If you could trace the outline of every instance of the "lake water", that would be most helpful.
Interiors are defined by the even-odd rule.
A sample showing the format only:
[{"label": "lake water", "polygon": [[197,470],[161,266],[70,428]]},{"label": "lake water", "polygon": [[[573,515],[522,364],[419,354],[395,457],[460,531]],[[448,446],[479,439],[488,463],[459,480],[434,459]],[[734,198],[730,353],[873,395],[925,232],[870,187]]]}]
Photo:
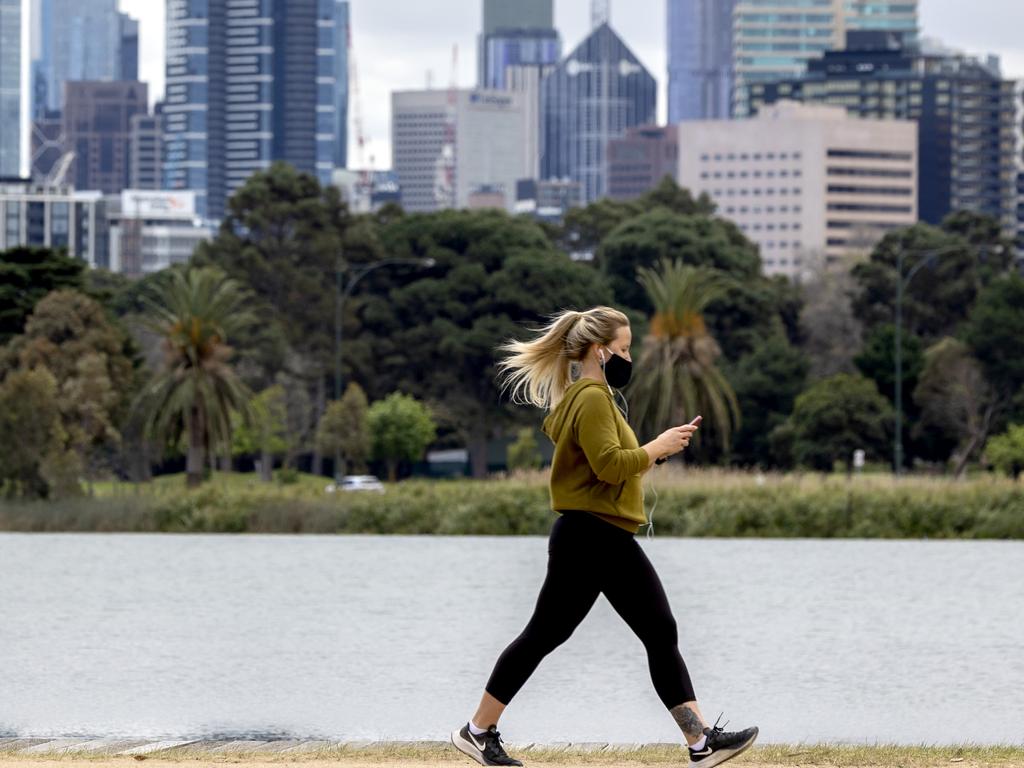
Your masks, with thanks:
[{"label": "lake water", "polygon": [[[55,735],[139,738],[260,735],[357,739],[440,739],[471,716],[497,655],[527,622],[546,569],[547,537],[281,536],[276,535],[0,534],[0,735]],[[680,646],[708,718],[724,710],[730,728],[759,724],[763,742],[833,741],[923,743],[1024,741],[1024,542],[749,540],[656,538],[639,538],[662,578],[680,629]],[[653,690],[642,645],[601,597],[575,635],[545,659],[506,711],[499,726],[507,742],[599,741],[626,742],[681,741],[680,733]]]}]

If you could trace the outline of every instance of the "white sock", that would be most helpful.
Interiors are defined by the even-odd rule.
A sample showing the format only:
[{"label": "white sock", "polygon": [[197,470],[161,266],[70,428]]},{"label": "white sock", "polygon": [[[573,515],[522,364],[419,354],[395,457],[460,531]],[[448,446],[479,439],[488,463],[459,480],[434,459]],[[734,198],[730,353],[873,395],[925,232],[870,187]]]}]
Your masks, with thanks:
[{"label": "white sock", "polygon": [[698,741],[690,745],[689,748],[695,751],[700,751],[705,747],[707,735],[703,733]]},{"label": "white sock", "polygon": [[468,724],[469,729],[471,733],[475,735],[480,735],[488,730],[485,728],[481,728],[475,724],[471,719]]}]

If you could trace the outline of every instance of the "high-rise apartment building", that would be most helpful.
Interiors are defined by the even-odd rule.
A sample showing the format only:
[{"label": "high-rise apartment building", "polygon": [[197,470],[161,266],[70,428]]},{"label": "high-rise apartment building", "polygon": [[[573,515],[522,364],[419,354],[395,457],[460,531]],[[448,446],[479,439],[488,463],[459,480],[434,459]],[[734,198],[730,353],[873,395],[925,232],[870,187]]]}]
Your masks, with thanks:
[{"label": "high-rise apartment building", "polygon": [[716,202],[720,214],[736,222],[747,237],[759,245],[765,273],[798,276],[810,266],[811,259],[835,259],[849,252],[869,249],[887,230],[908,226],[917,221],[917,126],[913,121],[853,118],[840,107],[810,106],[784,102],[767,108],[753,118],[723,121],[692,121],[679,124],[679,183],[696,194],[706,193]]},{"label": "high-rise apartment building", "polygon": [[561,57],[561,41],[553,21],[553,0],[483,0],[483,27],[478,39],[478,88],[503,90],[510,87],[507,71],[509,67],[533,66],[543,68],[556,64]]},{"label": "high-rise apartment building", "polygon": [[106,194],[118,194],[131,184],[131,129],[133,116],[147,114],[148,90],[146,83],[118,81],[97,82],[87,81],[69,81],[64,84],[65,99],[62,114],[62,130],[65,149],[75,153],[69,180],[80,190],[98,190]]},{"label": "high-rise apartment building", "polygon": [[197,190],[197,212],[215,219],[223,217],[226,200],[252,173],[280,159],[318,177],[321,183],[328,184],[337,157],[336,146],[346,138],[338,135],[336,56],[346,54],[336,33],[340,0],[167,0],[166,96],[164,114],[164,188]]},{"label": "high-rise apartment building", "polygon": [[733,59],[733,10],[737,0],[667,0],[668,102],[668,120],[670,124],[693,119],[723,119],[729,117],[732,109]]},{"label": "high-rise apartment building", "polygon": [[607,23],[602,23],[544,78],[541,85],[541,179],[568,178],[581,184],[585,204],[607,195],[608,168],[607,153],[609,140],[622,136],[629,127],[654,123],[656,113],[656,81],[645,67]]},{"label": "high-rise apartment building", "polygon": [[996,63],[959,55],[930,55],[902,45],[899,34],[851,31],[846,49],[827,53],[808,63],[808,72],[802,77],[750,85],[749,111],[756,111],[781,99],[842,106],[855,116],[917,120],[920,125],[918,212],[923,220],[937,225],[950,211],[968,209],[986,213],[1001,221],[1008,234],[1016,227],[1014,82],[1002,79]]},{"label": "high-rise apartment building", "polygon": [[0,176],[14,177],[20,175],[23,130],[22,107],[22,25],[21,0],[0,0]]},{"label": "high-rise apartment building", "polygon": [[527,177],[529,164],[525,149],[527,128],[523,93],[509,91],[457,90],[451,103],[449,90],[392,92],[392,129],[393,167],[400,185],[402,206],[408,211],[430,211],[453,207],[463,208],[486,195],[487,204],[494,205],[500,195],[505,209],[511,210],[515,202],[517,180]]},{"label": "high-rise apartment building", "polygon": [[736,0],[733,22],[734,90],[734,113],[741,116],[746,102],[746,88],[753,83],[796,77],[802,74],[808,61],[822,55],[825,51],[843,48],[847,30],[876,29],[902,33],[909,41],[916,37],[918,27],[917,0],[903,0],[895,2],[868,0]]}]

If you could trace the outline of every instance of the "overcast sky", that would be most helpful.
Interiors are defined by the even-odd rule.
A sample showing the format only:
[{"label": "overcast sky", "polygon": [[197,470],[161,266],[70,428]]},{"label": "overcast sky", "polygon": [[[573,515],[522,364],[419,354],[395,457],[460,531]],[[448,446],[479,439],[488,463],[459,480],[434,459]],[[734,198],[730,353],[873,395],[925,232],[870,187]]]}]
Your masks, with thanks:
[{"label": "overcast sky", "polygon": [[[389,116],[391,90],[424,87],[431,72],[434,87],[447,88],[451,78],[452,45],[458,45],[457,83],[461,88],[475,85],[475,44],[481,20],[481,0],[351,0],[353,47],[357,63],[366,148],[366,164],[374,155],[374,168],[390,167]],[[1005,77],[1024,79],[1024,0],[919,0],[923,34],[973,54],[995,53],[1001,57]],[[665,0],[611,0],[611,24],[659,82],[658,104],[659,120],[665,122]],[[165,0],[119,0],[120,8],[140,20],[140,79],[149,82],[153,100],[163,95]],[[556,25],[562,35],[563,52],[568,53],[582,40],[589,27],[589,0],[555,0]],[[359,163],[350,137],[350,166]]]}]

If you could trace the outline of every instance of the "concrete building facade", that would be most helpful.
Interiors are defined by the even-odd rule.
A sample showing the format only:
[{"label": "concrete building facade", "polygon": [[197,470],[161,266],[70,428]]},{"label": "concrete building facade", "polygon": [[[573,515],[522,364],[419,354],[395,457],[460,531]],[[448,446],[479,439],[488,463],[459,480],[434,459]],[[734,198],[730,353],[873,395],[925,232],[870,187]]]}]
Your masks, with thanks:
[{"label": "concrete building facade", "polygon": [[611,140],[608,147],[609,179],[608,196],[613,199],[622,200],[633,199],[652,189],[666,176],[677,179],[679,160],[679,135],[677,125],[664,126],[644,126],[628,129],[625,136]]},{"label": "concrete building facade", "polygon": [[466,208],[471,197],[487,189],[489,203],[494,203],[496,193],[503,197],[505,209],[510,210],[515,202],[516,181],[526,176],[531,165],[526,154],[527,125],[524,93],[473,89],[454,91],[455,102],[450,104],[448,90],[398,91],[391,93],[393,167],[400,185],[402,206],[408,211],[431,211],[449,207]]},{"label": "concrete building facade", "polygon": [[105,194],[118,194],[131,184],[131,159],[132,119],[137,115],[146,115],[148,110],[148,86],[144,83],[133,81],[70,81],[64,84],[65,98],[62,114],[62,131],[65,149],[75,152],[70,178],[76,188],[86,190],[98,190]]},{"label": "concrete building facade", "polygon": [[765,273],[797,277],[817,259],[836,259],[848,253],[868,249],[887,231],[917,222],[917,126],[913,121],[853,119],[841,107],[811,107],[785,101],[762,111],[755,118],[727,121],[693,121],[679,124],[679,184],[696,194],[707,193],[718,206],[719,214],[736,222],[745,235],[759,245]]}]

